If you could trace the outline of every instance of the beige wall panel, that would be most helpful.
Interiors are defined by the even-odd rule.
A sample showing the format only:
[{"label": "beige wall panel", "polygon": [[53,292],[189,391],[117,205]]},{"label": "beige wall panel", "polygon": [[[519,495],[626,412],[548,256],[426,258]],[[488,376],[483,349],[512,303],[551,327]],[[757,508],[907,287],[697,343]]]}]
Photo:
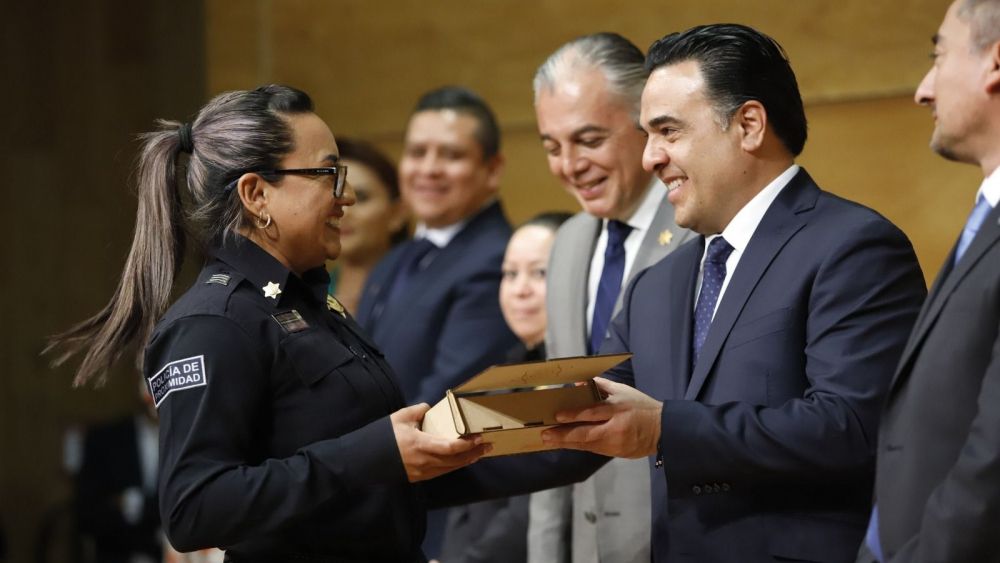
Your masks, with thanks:
[{"label": "beige wall panel", "polygon": [[929,111],[914,104],[910,96],[863,102],[824,105],[807,108],[810,125],[810,137],[800,161],[810,172],[819,184],[830,191],[873,207],[903,229],[914,244],[928,283],[932,280],[955,241],[973,204],[982,176],[980,168],[946,161],[927,148],[933,121]]},{"label": "beige wall panel", "polygon": [[416,1],[314,0],[208,0],[208,82],[210,91],[248,87],[267,80],[291,83],[311,92],[336,129],[382,138],[398,132],[410,107],[421,92],[444,83],[463,83],[481,92],[494,106],[504,124],[532,122],[530,79],[535,69],[548,53],[568,38],[600,30],[619,31],[644,48],[664,33],[711,21],[735,21],[756,26],[776,37],[788,49],[807,100],[821,100],[866,97],[874,93],[897,93],[911,89],[924,72],[929,41],[948,3],[944,0],[916,0],[889,2],[854,0],[836,2],[765,0],[749,3],[735,0],[619,3],[593,0],[539,2],[531,0],[487,1],[449,0],[429,3]]}]

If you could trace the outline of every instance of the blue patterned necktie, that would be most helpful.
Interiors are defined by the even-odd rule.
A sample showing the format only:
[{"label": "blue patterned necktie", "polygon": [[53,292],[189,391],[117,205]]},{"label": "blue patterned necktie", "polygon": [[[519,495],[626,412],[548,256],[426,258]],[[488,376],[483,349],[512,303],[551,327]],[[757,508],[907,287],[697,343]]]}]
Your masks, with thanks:
[{"label": "blue patterned necktie", "polygon": [[605,337],[614,307],[620,292],[624,271],[626,254],[624,247],[624,242],[633,228],[627,224],[613,219],[607,223],[607,244],[604,256],[604,263],[595,300],[588,351],[589,355],[597,353]]},{"label": "blue patterned necktie", "polygon": [[957,265],[959,261],[971,244],[982,224],[992,210],[992,207],[983,195],[980,194],[963,230],[956,248],[954,265]]},{"label": "blue patterned necktie", "polygon": [[709,244],[703,267],[702,283],[695,310],[694,323],[692,366],[696,365],[701,348],[705,341],[715,310],[726,275],[726,261],[734,249],[723,237],[719,236]]}]

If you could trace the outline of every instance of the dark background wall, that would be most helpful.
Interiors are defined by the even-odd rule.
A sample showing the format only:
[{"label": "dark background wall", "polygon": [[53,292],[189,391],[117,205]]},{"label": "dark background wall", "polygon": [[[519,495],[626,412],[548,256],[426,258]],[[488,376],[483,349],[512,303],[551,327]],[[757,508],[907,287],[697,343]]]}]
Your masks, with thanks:
[{"label": "dark background wall", "polygon": [[[199,107],[206,91],[203,3],[172,0],[48,0],[36,2],[4,2],[0,23],[2,47],[0,184],[3,191],[2,221],[7,235],[0,237],[0,324],[0,519],[7,537],[9,561],[32,562],[42,520],[67,499],[68,483],[61,470],[62,434],[69,425],[84,424],[129,411],[138,386],[130,365],[121,366],[111,384],[100,390],[70,388],[71,369],[51,370],[39,355],[45,337],[96,311],[113,291],[134,225],[135,198],[126,186],[139,132],[149,129],[158,116],[186,117]],[[57,533],[52,539],[53,560],[70,561],[58,554],[62,547]]]}]

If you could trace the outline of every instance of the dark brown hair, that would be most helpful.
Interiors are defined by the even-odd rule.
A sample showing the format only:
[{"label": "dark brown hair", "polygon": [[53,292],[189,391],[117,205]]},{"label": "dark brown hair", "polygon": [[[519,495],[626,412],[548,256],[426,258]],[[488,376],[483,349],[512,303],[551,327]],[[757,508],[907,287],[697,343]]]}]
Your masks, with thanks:
[{"label": "dark brown hair", "polygon": [[[59,365],[80,351],[85,353],[73,382],[78,386],[93,380],[102,385],[131,342],[146,343],[157,320],[168,308],[171,290],[184,253],[186,232],[203,244],[222,244],[228,239],[237,240],[236,233],[250,224],[237,192],[230,185],[247,171],[274,168],[293,148],[293,134],[284,116],[313,111],[309,95],[288,86],[270,85],[247,91],[221,93],[204,106],[191,124],[159,119],[157,130],[139,136],[142,144],[136,167],[137,215],[133,241],[118,285],[109,302],[100,312],[52,338],[43,353],[57,353],[52,365]],[[190,152],[185,178],[186,198],[179,185],[178,156],[183,152]]]}]

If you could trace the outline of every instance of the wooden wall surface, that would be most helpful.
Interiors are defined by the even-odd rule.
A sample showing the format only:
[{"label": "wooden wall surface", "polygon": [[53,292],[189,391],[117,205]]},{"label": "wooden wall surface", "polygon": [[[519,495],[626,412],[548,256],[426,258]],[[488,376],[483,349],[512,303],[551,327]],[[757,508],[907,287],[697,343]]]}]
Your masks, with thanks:
[{"label": "wooden wall surface", "polygon": [[122,365],[113,384],[101,390],[71,390],[69,369],[50,370],[39,355],[44,337],[99,309],[113,290],[133,227],[135,200],[126,187],[135,134],[149,128],[154,117],[189,118],[211,94],[281,81],[309,90],[334,132],[369,138],[398,158],[403,128],[412,105],[422,92],[445,83],[465,84],[482,93],[500,117],[508,163],[502,194],[511,218],[517,222],[542,209],[576,207],[548,173],[535,127],[530,81],[536,67],[557,46],[576,35],[603,30],[619,31],[643,48],[667,32],[714,20],[753,24],[778,39],[788,50],[807,103],[811,138],[800,161],[829,190],[871,205],[901,226],[913,239],[928,278],[932,277],[958,233],[981,178],[977,170],[943,161],[926,149],[932,123],[928,111],[913,105],[912,92],[928,66],[929,41],[946,9],[947,0],[841,1],[718,0],[711,2],[638,0],[628,3],[591,0],[382,0],[207,0],[203,1],[56,0],[6,4],[2,20],[3,68],[11,80],[3,90],[2,180],[7,234],[0,242],[3,325],[0,347],[0,520],[8,536],[9,561],[28,561],[44,515],[65,501],[70,487],[60,468],[62,434],[67,426],[106,419],[129,410],[135,390],[134,370]]},{"label": "wooden wall surface", "polygon": [[597,31],[618,31],[645,50],[651,42],[667,33],[703,23],[728,21],[752,25],[777,38],[789,54],[807,105],[811,139],[801,160],[823,187],[872,206],[898,223],[912,237],[928,278],[937,270],[973,200],[979,179],[978,170],[945,162],[926,149],[932,122],[928,111],[914,106],[911,95],[930,64],[931,39],[949,2],[945,0],[897,0],[890,2],[807,0],[791,3],[782,0],[642,1],[631,2],[532,0],[443,0],[432,3],[404,0],[374,3],[363,0],[256,0],[207,0],[207,78],[210,91],[245,88],[271,81],[288,83],[307,90],[335,133],[370,138],[398,159],[403,131],[411,108],[421,93],[444,84],[463,84],[479,92],[493,106],[501,123],[508,163],[501,193],[511,218],[518,222],[547,207],[574,210],[576,205],[548,173],[535,126],[530,82],[536,68],[555,48],[573,37]]},{"label": "wooden wall surface", "polygon": [[201,104],[205,93],[204,14],[201,2],[109,0],[52,0],[44,2],[4,2],[2,26],[4,85],[0,92],[3,111],[0,158],[6,235],[0,238],[2,325],[0,332],[0,525],[7,536],[8,562],[33,562],[44,521],[53,522],[46,561],[72,561],[66,550],[66,504],[71,482],[61,468],[63,432],[69,427],[103,420],[129,411],[137,398],[137,377],[130,365],[120,366],[112,383],[101,390],[70,388],[71,369],[51,370],[40,354],[46,337],[97,311],[110,297],[118,278],[134,225],[135,199],[127,184],[138,133],[152,128],[155,117],[186,117]]}]

